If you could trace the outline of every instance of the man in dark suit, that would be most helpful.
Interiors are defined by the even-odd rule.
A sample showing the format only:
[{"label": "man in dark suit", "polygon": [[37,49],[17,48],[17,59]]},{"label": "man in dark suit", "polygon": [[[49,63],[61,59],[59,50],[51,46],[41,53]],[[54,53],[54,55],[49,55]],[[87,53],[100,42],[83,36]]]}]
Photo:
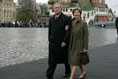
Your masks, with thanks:
[{"label": "man in dark suit", "polygon": [[115,21],[117,32],[117,36],[118,34],[118,16]]},{"label": "man in dark suit", "polygon": [[57,3],[54,5],[54,9],[55,15],[52,16],[49,21],[49,32],[48,36],[49,44],[49,51],[48,66],[49,64],[46,75],[47,77],[47,79],[53,79],[53,75],[56,68],[56,65],[59,64],[65,64],[65,75],[64,75],[65,77],[69,76],[71,72],[70,67],[70,65],[68,65],[68,45],[70,33],[70,24],[71,26],[70,22],[69,17],[68,17],[61,12],[61,5]]}]

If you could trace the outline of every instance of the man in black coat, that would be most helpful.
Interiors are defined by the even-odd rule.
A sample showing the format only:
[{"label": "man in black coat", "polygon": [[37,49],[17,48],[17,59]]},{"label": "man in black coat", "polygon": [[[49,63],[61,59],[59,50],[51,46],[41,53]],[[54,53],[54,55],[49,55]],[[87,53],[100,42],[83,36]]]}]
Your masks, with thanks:
[{"label": "man in black coat", "polygon": [[118,34],[118,16],[115,21],[117,32],[117,36]]},{"label": "man in black coat", "polygon": [[70,24],[71,26],[69,18],[61,12],[61,5],[57,3],[54,5],[54,9],[55,15],[52,16],[49,21],[49,32],[48,36],[49,44],[49,55],[48,64],[49,66],[46,74],[47,78],[48,79],[53,79],[53,75],[56,68],[56,65],[59,64],[65,64],[65,75],[64,75],[65,77],[69,76],[71,72],[70,67],[70,65],[68,65],[68,45],[70,33]]}]

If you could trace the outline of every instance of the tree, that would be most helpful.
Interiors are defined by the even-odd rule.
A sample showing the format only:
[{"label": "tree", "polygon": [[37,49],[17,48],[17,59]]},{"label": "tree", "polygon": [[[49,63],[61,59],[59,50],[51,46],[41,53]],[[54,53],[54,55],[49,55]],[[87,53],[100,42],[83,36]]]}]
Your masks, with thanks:
[{"label": "tree", "polygon": [[109,14],[110,12],[113,16],[113,12],[111,8],[109,10]]},{"label": "tree", "polygon": [[16,15],[17,20],[23,20],[25,21],[34,20],[32,21],[36,20],[36,3],[32,0],[18,0],[18,4],[17,13],[17,17]]},{"label": "tree", "polygon": [[40,4],[40,15],[43,16],[48,15],[49,11],[48,13],[48,8],[47,4]]}]

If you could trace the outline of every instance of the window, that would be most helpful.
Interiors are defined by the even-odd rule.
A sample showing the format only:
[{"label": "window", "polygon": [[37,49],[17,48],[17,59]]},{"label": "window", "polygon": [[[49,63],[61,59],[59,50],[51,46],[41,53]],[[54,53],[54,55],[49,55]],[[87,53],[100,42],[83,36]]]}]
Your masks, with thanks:
[{"label": "window", "polygon": [[68,10],[69,9],[66,9],[66,13]]},{"label": "window", "polygon": [[63,12],[65,12],[65,9],[63,9]]},{"label": "window", "polygon": [[72,9],[69,10],[72,12]]},{"label": "window", "polygon": [[6,10],[4,10],[4,18],[6,14]]}]

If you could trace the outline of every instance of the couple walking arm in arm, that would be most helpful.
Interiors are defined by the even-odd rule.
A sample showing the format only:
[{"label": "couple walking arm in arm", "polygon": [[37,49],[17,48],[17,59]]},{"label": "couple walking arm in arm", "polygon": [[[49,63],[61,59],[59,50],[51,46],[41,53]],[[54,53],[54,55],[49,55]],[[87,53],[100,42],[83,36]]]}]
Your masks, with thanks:
[{"label": "couple walking arm in arm", "polygon": [[[55,14],[50,18],[49,23],[49,32],[48,36],[49,44],[49,51],[48,64],[48,68],[46,73],[47,79],[53,79],[53,75],[57,64],[65,64],[65,75],[63,76],[70,76],[70,79],[74,79],[74,75],[76,70],[77,70],[77,66],[79,66],[82,73],[79,78],[81,78],[85,76],[86,74],[84,67],[84,66],[80,61],[80,52],[82,51],[87,52],[88,46],[88,30],[86,22],[82,21],[81,18],[81,14],[82,12],[80,8],[76,8],[73,10],[73,14],[74,18],[71,22],[68,17],[61,12],[61,8],[62,9],[60,4],[56,3],[54,6],[54,10]],[[72,72],[71,72],[70,65],[72,66]]]}]

